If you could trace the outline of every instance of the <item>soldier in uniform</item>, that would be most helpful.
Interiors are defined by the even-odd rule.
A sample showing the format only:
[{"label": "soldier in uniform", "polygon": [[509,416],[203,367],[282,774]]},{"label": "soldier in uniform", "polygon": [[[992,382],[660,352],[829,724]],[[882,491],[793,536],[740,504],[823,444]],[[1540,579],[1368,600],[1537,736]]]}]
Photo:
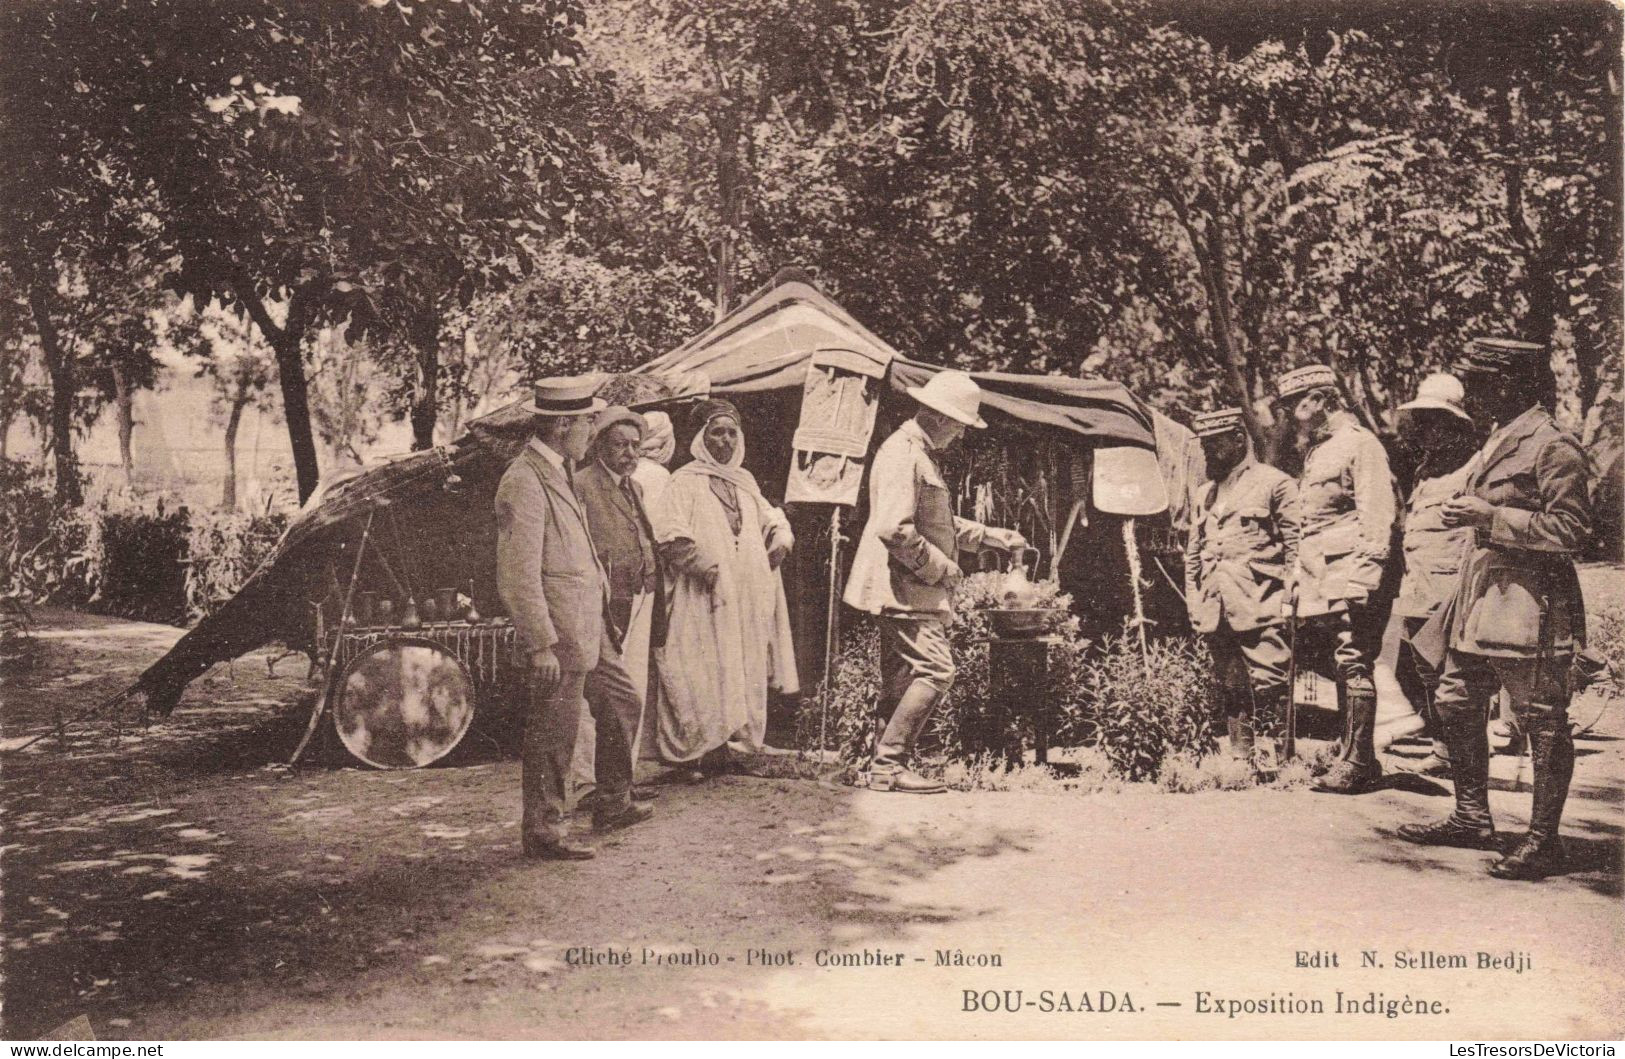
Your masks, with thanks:
[{"label": "soldier in uniform", "polygon": [[1300,538],[1290,589],[1300,624],[1298,646],[1312,660],[1332,656],[1343,728],[1339,757],[1318,783],[1317,790],[1353,795],[1372,789],[1381,775],[1374,744],[1376,697],[1372,674],[1392,598],[1383,590],[1397,506],[1386,452],[1381,442],[1345,408],[1332,368],[1314,363],[1286,373],[1279,379],[1277,403],[1293,419],[1304,460],[1298,488]]},{"label": "soldier in uniform", "polygon": [[1401,654],[1410,664],[1399,671],[1403,686],[1414,673],[1411,691],[1421,693],[1422,716],[1433,745],[1430,755],[1417,766],[1416,771],[1437,776],[1449,773],[1449,752],[1434,704],[1441,669],[1418,653],[1410,642],[1433,613],[1454,595],[1465,550],[1471,546],[1472,530],[1463,526],[1445,527],[1442,507],[1464,489],[1477,439],[1471,420],[1465,409],[1463,384],[1451,374],[1435,373],[1422,380],[1414,399],[1398,407],[1396,427],[1401,441],[1416,457],[1417,462],[1403,525],[1404,576],[1393,609],[1394,620],[1401,622]]},{"label": "soldier in uniform", "polygon": [[870,471],[868,520],[861,535],[844,597],[847,605],[878,616],[881,636],[881,692],[877,710],[886,721],[871,758],[870,789],[914,793],[940,793],[944,785],[915,773],[906,763],[937,702],[946,694],[956,674],[947,633],[953,588],[963,578],[959,554],[985,548],[1006,551],[1026,547],[1019,532],[988,527],[954,515],[948,489],[937,462],[937,453],[958,439],[968,427],[982,429],[979,385],[965,372],[941,371],[922,386],[907,391],[922,407],[878,448]]},{"label": "soldier in uniform", "polygon": [[1463,566],[1458,591],[1432,624],[1443,634],[1444,666],[1436,702],[1451,749],[1456,805],[1449,817],[1433,825],[1406,825],[1399,836],[1415,843],[1489,849],[1496,846],[1488,799],[1487,710],[1498,687],[1505,690],[1530,746],[1535,786],[1528,835],[1509,853],[1491,865],[1490,874],[1502,879],[1539,879],[1562,868],[1560,821],[1573,769],[1574,745],[1568,719],[1572,654],[1584,640],[1584,609],[1573,557],[1582,550],[1592,527],[1585,458],[1576,440],[1556,425],[1549,409],[1554,389],[1546,348],[1532,343],[1495,338],[1475,340],[1461,369],[1468,411],[1480,426],[1494,428],[1471,465],[1464,492],[1443,505],[1443,524],[1472,528],[1475,543]]},{"label": "soldier in uniform", "polygon": [[1284,632],[1286,578],[1294,563],[1298,539],[1296,483],[1284,473],[1255,459],[1239,408],[1229,408],[1195,417],[1194,429],[1202,444],[1209,479],[1197,490],[1185,559],[1185,595],[1192,625],[1209,643],[1222,691],[1230,749],[1235,756],[1251,760],[1254,742],[1254,717],[1269,717],[1286,698],[1289,655]]}]

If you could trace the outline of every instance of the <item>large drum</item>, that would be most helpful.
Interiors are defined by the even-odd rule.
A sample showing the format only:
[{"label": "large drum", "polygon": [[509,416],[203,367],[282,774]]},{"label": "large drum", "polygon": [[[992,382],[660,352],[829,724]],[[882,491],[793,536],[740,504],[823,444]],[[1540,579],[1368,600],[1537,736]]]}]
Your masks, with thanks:
[{"label": "large drum", "polygon": [[466,667],[448,648],[425,638],[397,637],[378,642],[355,656],[345,668],[336,687],[332,710],[336,731],[345,746],[359,759],[378,768],[398,769],[423,767],[441,758],[457,746],[471,724],[476,702],[475,685]]}]

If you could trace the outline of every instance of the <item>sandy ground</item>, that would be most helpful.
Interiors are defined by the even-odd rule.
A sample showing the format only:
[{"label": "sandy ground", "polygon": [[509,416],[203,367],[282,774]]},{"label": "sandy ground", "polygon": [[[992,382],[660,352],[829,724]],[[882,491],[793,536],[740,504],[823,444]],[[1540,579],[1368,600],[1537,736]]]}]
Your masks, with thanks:
[{"label": "sandy ground", "polygon": [[[664,788],[655,821],[601,841],[597,861],[568,865],[527,863],[518,857],[518,762],[493,754],[411,773],[356,769],[330,754],[291,771],[279,767],[303,728],[300,657],[282,661],[272,679],[260,654],[197,681],[172,721],[149,729],[98,723],[4,760],[4,1036],[31,1038],[84,1014],[101,1038],[1190,1037],[1618,1038],[1625,1029],[1625,923],[1620,914],[1624,704],[1611,707],[1583,739],[1566,829],[1574,870],[1543,884],[1503,884],[1483,875],[1488,853],[1410,848],[1391,839],[1392,828],[1448,810],[1448,788],[1411,778],[1359,799],[1264,789],[1176,796],[1142,788],[1119,794],[957,793],[914,799],[812,781],[731,775],[706,786]],[[4,735],[12,739],[121,686],[176,638],[177,630],[46,610],[32,660],[5,675]],[[1493,802],[1502,828],[1516,833],[1528,814],[1528,762],[1498,757]],[[1421,1002],[1428,1014],[1336,1012],[1343,1001]],[[881,966],[819,966],[820,953],[882,962]],[[1427,955],[1463,956],[1469,967],[1426,967]],[[1385,760],[1392,770],[1423,750],[1403,745]],[[1603,706],[1588,695],[1574,712],[1588,722]],[[1289,1013],[1317,1001],[1322,1013]]]}]

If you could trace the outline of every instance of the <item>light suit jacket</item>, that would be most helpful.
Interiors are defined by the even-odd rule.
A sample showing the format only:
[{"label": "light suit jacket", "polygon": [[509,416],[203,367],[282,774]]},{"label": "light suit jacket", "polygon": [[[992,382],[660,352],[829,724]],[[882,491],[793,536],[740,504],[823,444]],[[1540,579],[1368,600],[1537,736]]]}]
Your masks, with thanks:
[{"label": "light suit jacket", "polygon": [[1203,633],[1216,632],[1223,621],[1234,631],[1248,631],[1284,621],[1283,596],[1284,581],[1294,561],[1298,540],[1295,482],[1280,470],[1249,458],[1226,483],[1210,482],[1197,493],[1185,557],[1186,600],[1193,629]]},{"label": "light suit jacket", "polygon": [[552,648],[565,671],[586,672],[596,668],[604,635],[604,613],[609,587],[591,541],[586,516],[564,473],[529,446],[509,465],[496,492],[498,590],[523,644],[531,650]]},{"label": "light suit jacket", "polygon": [[950,591],[943,579],[957,563],[960,551],[979,549],[988,530],[981,524],[954,516],[949,492],[927,437],[917,421],[910,418],[878,448],[869,473],[869,517],[861,536],[843,599],[851,607],[874,614],[890,613],[947,620],[951,617]]}]

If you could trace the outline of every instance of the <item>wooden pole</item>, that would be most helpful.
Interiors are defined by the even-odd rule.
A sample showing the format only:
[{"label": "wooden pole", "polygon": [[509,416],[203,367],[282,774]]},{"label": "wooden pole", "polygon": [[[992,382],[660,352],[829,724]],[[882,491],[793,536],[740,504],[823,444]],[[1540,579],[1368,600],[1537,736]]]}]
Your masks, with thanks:
[{"label": "wooden pole", "polygon": [[352,603],[375,512],[370,510],[360,538],[351,577],[344,598],[340,617],[334,632],[328,660],[328,670],[322,691],[315,705],[303,736],[287,762],[290,767],[298,762],[309,743],[326,711],[328,701],[338,669],[338,654],[346,623],[350,616]]},{"label": "wooden pole", "polygon": [[833,693],[834,656],[838,645],[839,603],[839,556],[842,539],[841,531],[842,509],[840,504],[832,505],[830,528],[830,547],[826,625],[826,640],[820,710],[820,737],[819,741],[820,759],[827,748],[827,725],[829,708]]}]

